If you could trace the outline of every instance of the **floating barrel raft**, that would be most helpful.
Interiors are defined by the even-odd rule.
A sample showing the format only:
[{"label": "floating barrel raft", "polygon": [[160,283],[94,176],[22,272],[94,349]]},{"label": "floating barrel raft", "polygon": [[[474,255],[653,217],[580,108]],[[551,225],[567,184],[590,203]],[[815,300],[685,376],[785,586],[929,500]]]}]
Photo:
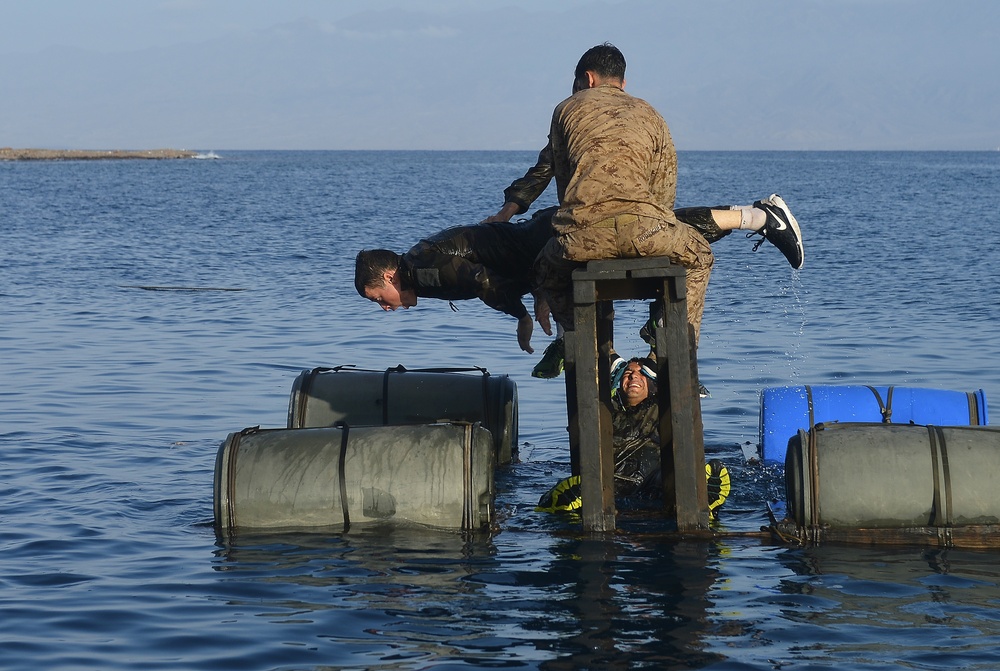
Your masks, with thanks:
[{"label": "floating barrel raft", "polygon": [[772,529],[778,537],[802,543],[829,541],[880,544],[911,544],[983,548],[996,547],[1000,522],[1000,489],[996,484],[997,465],[1000,460],[1000,427],[911,425],[859,423],[820,423],[808,431],[800,430],[789,444],[785,464],[787,509],[772,507]]},{"label": "floating barrel raft", "polygon": [[407,369],[401,366],[380,371],[356,369],[350,366],[304,370],[294,382],[289,401],[287,428],[308,428],[328,426],[341,422],[354,426],[416,425],[443,422],[478,422],[492,434],[498,465],[510,464],[517,450],[518,432],[517,391],[515,382],[508,375],[492,375],[482,368]]},{"label": "floating barrel raft", "polygon": [[983,391],[967,392],[893,386],[791,386],[766,388],[761,392],[760,409],[760,458],[766,462],[784,463],[789,442],[801,430],[809,431],[815,424],[837,422],[935,425],[939,426],[988,425],[986,397]]},{"label": "floating barrel raft", "polygon": [[333,527],[346,531],[354,525],[391,522],[413,523],[448,529],[476,530],[489,526],[493,518],[495,453],[491,433],[477,423],[366,427],[343,426],[305,429],[249,429],[230,434],[217,451],[214,482],[214,508],[217,531],[227,536],[241,530],[288,528]]},{"label": "floating barrel raft", "polygon": [[[213,505],[217,529],[223,537],[246,531],[332,528],[346,531],[356,525],[400,523],[454,530],[486,530],[494,524],[495,468],[512,460],[517,444],[517,390],[511,379],[478,368],[361,370],[349,367],[305,369],[295,380],[289,400],[287,429],[252,428],[230,434],[217,450]],[[766,388],[761,395],[761,452],[765,461],[784,461],[786,501],[770,504],[771,525],[751,534],[799,544],[829,542],[994,548],[1000,535],[1000,491],[992,480],[1000,454],[1000,428],[989,427],[984,392],[969,393],[899,387],[803,387]]]},{"label": "floating barrel raft", "polygon": [[215,466],[214,505],[216,526],[221,534],[257,529],[339,527],[345,531],[354,525],[374,523],[411,523],[446,529],[477,530],[491,526],[495,494],[494,472],[497,465],[510,463],[517,446],[517,389],[508,375],[491,375],[483,368],[409,370],[401,366],[381,371],[360,370],[350,366],[304,370],[294,381],[289,400],[287,428],[279,429],[252,428],[230,434],[219,448]]}]

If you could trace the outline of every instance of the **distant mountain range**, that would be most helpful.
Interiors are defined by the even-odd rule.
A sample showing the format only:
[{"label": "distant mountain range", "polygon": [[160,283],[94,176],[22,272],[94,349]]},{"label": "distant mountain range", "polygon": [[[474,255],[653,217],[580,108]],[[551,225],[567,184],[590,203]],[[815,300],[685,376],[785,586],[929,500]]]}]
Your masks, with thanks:
[{"label": "distant mountain range", "polygon": [[564,11],[476,10],[440,15],[411,10],[361,12],[335,24],[306,20],[213,41],[113,54],[56,47],[0,60],[0,146],[72,148],[331,149],[538,149],[544,144],[552,107],[568,93],[576,60],[587,47],[609,39],[629,58],[628,91],[652,102],[665,115],[679,149],[731,150],[770,149],[997,149],[1000,145],[1000,51],[995,33],[1000,25],[1000,1],[960,0],[944,3],[925,0],[626,0],[568,4]]}]

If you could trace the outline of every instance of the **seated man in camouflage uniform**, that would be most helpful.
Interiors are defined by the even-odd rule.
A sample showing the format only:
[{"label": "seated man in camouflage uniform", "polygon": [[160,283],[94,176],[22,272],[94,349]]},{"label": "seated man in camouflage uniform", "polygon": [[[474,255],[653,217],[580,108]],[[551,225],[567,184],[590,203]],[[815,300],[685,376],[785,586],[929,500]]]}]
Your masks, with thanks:
[{"label": "seated man in camouflage uniform", "polygon": [[[535,288],[541,291],[556,322],[567,332],[575,328],[572,272],[590,261],[660,257],[685,268],[688,330],[693,344],[697,346],[714,255],[706,238],[692,227],[682,224],[673,211],[677,184],[677,157],[670,131],[662,117],[648,102],[625,93],[625,58],[617,48],[606,42],[587,51],[576,65],[572,95],[557,105],[550,120],[549,143],[552,173],[560,206],[552,221],[555,236],[545,245],[536,262]],[[777,219],[772,233],[765,222],[760,231],[785,254],[793,268],[802,268],[804,258],[799,227],[779,196],[770,198]]]}]

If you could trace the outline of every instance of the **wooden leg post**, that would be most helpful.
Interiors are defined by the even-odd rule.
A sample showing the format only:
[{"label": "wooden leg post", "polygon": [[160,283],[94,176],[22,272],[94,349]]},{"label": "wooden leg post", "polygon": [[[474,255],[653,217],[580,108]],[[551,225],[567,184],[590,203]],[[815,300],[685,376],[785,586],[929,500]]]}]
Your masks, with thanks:
[{"label": "wooden leg post", "polygon": [[[607,314],[598,301],[589,299],[593,294],[593,282],[576,287],[582,289],[583,301],[578,294],[575,309],[575,370],[578,417],[582,510],[584,528],[593,531],[608,531],[615,529],[614,468],[610,398],[610,373],[606,354],[610,344],[611,333]],[[605,350],[605,356],[601,357],[601,349]]]},{"label": "wooden leg post", "polygon": [[660,413],[661,459],[666,511],[676,518],[679,531],[708,528],[708,512],[702,423],[698,387],[696,344],[687,322],[685,271],[662,258],[593,261],[573,273],[575,330],[565,332],[567,409],[572,472],[581,476],[582,517],[585,531],[606,531],[615,530],[614,470],[609,355],[613,342],[613,300],[656,299],[663,303],[664,327],[656,329],[658,396],[660,408],[669,410]]},{"label": "wooden leg post", "polygon": [[570,446],[571,475],[580,475],[580,435],[576,364],[576,337],[574,331],[564,331],[564,372],[566,393],[567,413],[568,424],[567,428]]},{"label": "wooden leg post", "polygon": [[[661,409],[669,408],[669,412],[660,412],[661,445],[673,447],[661,450],[661,464],[664,488],[664,505],[667,512],[675,516],[679,531],[708,528],[707,486],[704,470],[704,448],[694,335],[687,321],[686,289],[684,277],[664,278],[662,302],[664,327],[656,330],[659,405]],[[662,441],[666,434],[672,435],[672,443]]]}]

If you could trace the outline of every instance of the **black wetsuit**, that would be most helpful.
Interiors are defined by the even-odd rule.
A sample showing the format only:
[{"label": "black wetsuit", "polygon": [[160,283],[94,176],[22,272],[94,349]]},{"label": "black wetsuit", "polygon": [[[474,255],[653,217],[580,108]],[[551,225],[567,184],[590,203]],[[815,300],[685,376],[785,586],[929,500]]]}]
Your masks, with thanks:
[{"label": "black wetsuit", "polygon": [[478,298],[491,307],[519,319],[529,313],[520,298],[532,290],[532,266],[539,251],[552,236],[551,219],[556,207],[539,210],[529,221],[515,223],[501,222],[452,227],[422,240],[401,257],[400,269],[403,273],[402,287],[414,289],[418,297],[458,300]]},{"label": "black wetsuit", "polygon": [[612,418],[613,430],[615,492],[617,496],[654,496],[662,494],[661,466],[658,405],[654,394],[633,407],[625,406],[616,400],[613,404]]}]

